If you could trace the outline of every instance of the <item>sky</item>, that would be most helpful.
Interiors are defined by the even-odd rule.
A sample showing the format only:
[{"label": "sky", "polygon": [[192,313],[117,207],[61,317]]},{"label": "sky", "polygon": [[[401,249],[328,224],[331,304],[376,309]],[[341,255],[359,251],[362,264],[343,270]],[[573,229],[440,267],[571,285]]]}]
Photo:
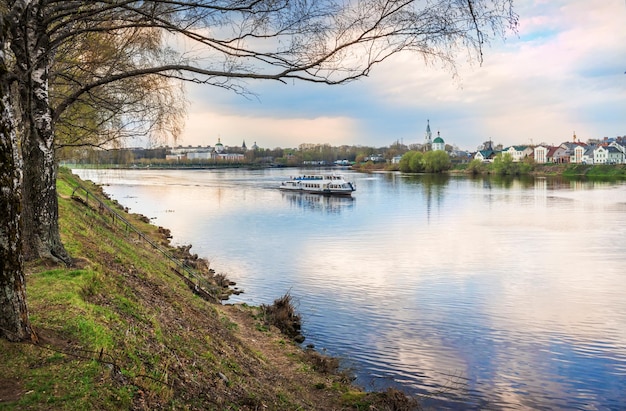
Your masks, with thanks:
[{"label": "sky", "polygon": [[399,142],[406,144],[423,143],[428,120],[435,138],[438,132],[446,143],[473,152],[484,142],[490,140],[501,145],[556,144],[572,140],[575,133],[578,140],[626,135],[626,0],[605,0],[600,2],[585,0],[516,0],[515,5],[520,24],[517,33],[508,33],[504,39],[495,39],[484,51],[483,64],[468,64],[464,55],[458,56],[458,77],[436,65],[426,66],[420,56],[400,53],[375,68],[370,76],[346,85],[334,86],[305,83],[252,82],[247,85],[255,97],[248,98],[211,86],[187,85],[188,113],[179,145],[214,145],[219,139],[225,146],[240,146],[244,140],[249,148],[254,142],[261,148],[294,148],[303,143],[384,147]]}]

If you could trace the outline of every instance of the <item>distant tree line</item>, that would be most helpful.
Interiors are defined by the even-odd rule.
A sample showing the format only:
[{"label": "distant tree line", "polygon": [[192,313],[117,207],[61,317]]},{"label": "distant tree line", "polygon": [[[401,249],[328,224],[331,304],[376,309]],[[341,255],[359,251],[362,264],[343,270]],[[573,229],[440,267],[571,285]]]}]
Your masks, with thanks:
[{"label": "distant tree line", "polygon": [[[354,146],[347,145],[337,146],[322,144],[301,149],[289,148],[278,148],[268,149],[260,148],[244,150],[240,147],[230,147],[226,150],[230,153],[241,153],[245,155],[242,164],[251,164],[274,163],[287,166],[314,163],[332,164],[339,160],[345,160],[351,163],[365,162],[372,156],[380,156],[387,164],[395,157],[405,153],[410,150],[406,145],[395,143],[388,147]],[[211,159],[192,159],[166,160],[166,155],[170,153],[171,149],[167,147],[149,148],[119,148],[105,149],[90,147],[81,147],[63,150],[59,156],[63,161],[76,164],[107,164],[127,166],[131,165],[164,164],[176,163],[184,165],[193,165],[212,164],[218,161]]]}]

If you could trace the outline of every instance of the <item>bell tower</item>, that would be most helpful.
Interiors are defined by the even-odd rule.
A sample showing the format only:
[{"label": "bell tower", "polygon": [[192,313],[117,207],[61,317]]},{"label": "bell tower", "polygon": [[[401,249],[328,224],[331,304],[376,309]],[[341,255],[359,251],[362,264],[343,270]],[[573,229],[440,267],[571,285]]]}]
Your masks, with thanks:
[{"label": "bell tower", "polygon": [[429,119],[427,119],[427,124],[424,142],[425,145],[429,145],[432,144],[432,134],[429,123]]}]

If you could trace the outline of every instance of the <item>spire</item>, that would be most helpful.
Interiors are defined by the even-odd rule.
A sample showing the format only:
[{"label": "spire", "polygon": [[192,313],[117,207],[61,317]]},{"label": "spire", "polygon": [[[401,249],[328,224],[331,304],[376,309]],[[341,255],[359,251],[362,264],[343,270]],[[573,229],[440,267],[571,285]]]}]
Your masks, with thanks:
[{"label": "spire", "polygon": [[432,142],[432,133],[430,128],[429,119],[427,119],[427,124],[425,136],[424,144],[431,144]]}]

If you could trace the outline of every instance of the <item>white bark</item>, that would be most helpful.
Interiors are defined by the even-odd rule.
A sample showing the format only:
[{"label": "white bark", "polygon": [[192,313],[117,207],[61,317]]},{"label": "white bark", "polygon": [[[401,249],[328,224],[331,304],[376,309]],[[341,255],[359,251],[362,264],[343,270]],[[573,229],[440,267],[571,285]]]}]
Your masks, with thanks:
[{"label": "white bark", "polygon": [[26,303],[25,282],[22,253],[22,212],[21,202],[22,174],[15,127],[13,117],[9,78],[6,68],[5,39],[0,33],[0,338],[5,338],[12,341],[35,340],[36,338],[31,328]]},{"label": "white bark", "polygon": [[22,123],[24,128],[23,139],[21,146],[24,165],[24,250],[26,259],[41,258],[70,264],[71,260],[61,241],[58,225],[58,201],[56,187],[56,169],[54,145],[54,134],[49,95],[49,71],[53,54],[50,49],[47,28],[42,22],[43,14],[39,9],[41,2],[32,2],[23,15],[19,26],[14,28],[11,46],[16,60],[15,64],[21,100]]}]

